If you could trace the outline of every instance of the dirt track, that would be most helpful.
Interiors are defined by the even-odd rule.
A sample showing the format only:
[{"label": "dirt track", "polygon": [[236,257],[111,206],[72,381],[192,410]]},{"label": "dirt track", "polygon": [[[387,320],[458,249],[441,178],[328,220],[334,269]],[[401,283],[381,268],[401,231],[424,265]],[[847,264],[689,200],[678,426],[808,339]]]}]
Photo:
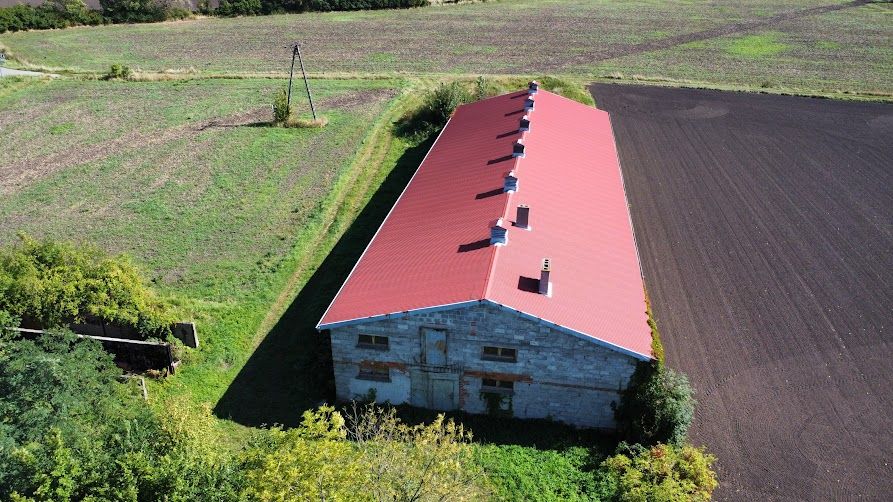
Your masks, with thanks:
[{"label": "dirt track", "polygon": [[598,85],[592,89],[599,106],[612,114],[646,282],[663,335],[669,364],[686,372],[696,387],[699,405],[691,436],[695,444],[705,444],[718,455],[721,486],[716,495],[718,500],[889,500],[893,487],[893,251],[893,106],[709,91]]}]

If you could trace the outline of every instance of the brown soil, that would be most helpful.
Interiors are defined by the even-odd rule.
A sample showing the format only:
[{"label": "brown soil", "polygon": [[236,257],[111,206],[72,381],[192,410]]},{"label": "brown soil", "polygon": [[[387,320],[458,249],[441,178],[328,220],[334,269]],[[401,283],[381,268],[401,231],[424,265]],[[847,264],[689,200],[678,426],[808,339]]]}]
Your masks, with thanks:
[{"label": "brown soil", "polygon": [[670,364],[686,372],[696,388],[699,405],[690,438],[718,455],[721,486],[716,495],[719,500],[886,500],[893,491],[893,342],[890,324],[893,301],[893,167],[893,107],[886,105],[694,90],[597,85],[592,90],[601,108],[611,111],[645,277]]}]

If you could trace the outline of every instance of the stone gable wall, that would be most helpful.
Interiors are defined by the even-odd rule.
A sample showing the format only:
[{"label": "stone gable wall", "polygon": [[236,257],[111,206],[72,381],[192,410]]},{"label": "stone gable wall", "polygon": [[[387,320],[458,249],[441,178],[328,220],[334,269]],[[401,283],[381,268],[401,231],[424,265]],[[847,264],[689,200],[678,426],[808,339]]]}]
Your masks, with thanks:
[{"label": "stone gable wall", "polygon": [[[399,319],[386,319],[331,329],[331,337],[338,399],[348,400],[367,395],[372,388],[378,402],[406,403],[422,407],[450,407],[442,401],[432,401],[434,394],[454,393],[451,405],[470,413],[487,413],[499,408],[519,418],[548,418],[579,426],[609,428],[615,427],[611,404],[619,400],[619,391],[625,388],[636,365],[636,358],[557,330],[486,303],[462,308],[412,314]],[[436,366],[426,364],[422,328],[446,329],[447,364]],[[513,394],[495,402],[480,392],[482,378],[514,381]],[[517,349],[517,363],[482,360],[482,352],[485,345]],[[357,379],[361,365],[389,368],[390,382]],[[386,336],[390,339],[387,351],[357,347],[359,334]]]}]

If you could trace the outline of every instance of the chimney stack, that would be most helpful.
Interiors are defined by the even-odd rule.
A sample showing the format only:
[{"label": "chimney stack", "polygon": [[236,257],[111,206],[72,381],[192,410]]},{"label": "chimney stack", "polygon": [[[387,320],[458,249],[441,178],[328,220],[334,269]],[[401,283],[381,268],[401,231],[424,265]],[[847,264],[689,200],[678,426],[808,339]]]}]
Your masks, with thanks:
[{"label": "chimney stack", "polygon": [[529,224],[529,215],[530,211],[529,206],[522,204],[517,206],[517,213],[516,217],[515,226],[523,229],[530,230],[531,228]]},{"label": "chimney stack", "polygon": [[535,94],[538,92],[539,84],[537,81],[530,81],[528,85],[528,93],[531,95]]},{"label": "chimney stack", "polygon": [[535,95],[529,95],[526,99],[525,101],[524,108],[526,112],[532,112],[534,109],[535,102],[534,97],[535,99]]},{"label": "chimney stack", "polygon": [[551,264],[549,258],[544,258],[542,264],[541,274],[539,284],[539,293],[548,297],[552,297],[552,284],[550,281]]},{"label": "chimney stack", "polygon": [[508,240],[507,232],[507,228],[505,228],[502,218],[500,218],[491,223],[490,244],[493,245],[506,245]]},{"label": "chimney stack", "polygon": [[518,157],[525,158],[525,147],[523,139],[517,139],[513,145],[513,152],[512,157]]},{"label": "chimney stack", "polygon": [[510,171],[504,174],[504,183],[503,192],[514,192],[518,191],[518,179],[515,175],[514,171]]},{"label": "chimney stack", "polygon": [[529,117],[528,115],[524,115],[520,120],[519,132],[529,131],[530,129],[530,122]]}]

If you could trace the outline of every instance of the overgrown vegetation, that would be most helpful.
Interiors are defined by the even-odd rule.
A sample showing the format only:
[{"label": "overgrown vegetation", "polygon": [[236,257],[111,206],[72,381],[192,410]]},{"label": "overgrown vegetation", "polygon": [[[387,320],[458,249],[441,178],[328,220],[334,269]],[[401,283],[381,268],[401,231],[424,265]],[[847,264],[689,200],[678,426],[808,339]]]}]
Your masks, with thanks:
[{"label": "overgrown vegetation", "polygon": [[478,500],[486,494],[486,480],[472,460],[468,434],[458,424],[440,419],[425,425],[411,426],[401,423],[392,412],[372,407],[360,409],[347,420],[329,406],[305,412],[301,426],[291,429],[258,429],[249,441],[233,451],[217,447],[207,410],[194,409],[186,400],[167,401],[156,413],[128,385],[117,382],[118,370],[96,341],[80,340],[70,333],[53,333],[34,341],[0,338],[0,497],[4,500],[215,500],[219,501],[262,500]]},{"label": "overgrown vegetation", "polygon": [[648,363],[640,363],[631,378],[629,387],[622,392],[620,402],[614,412],[621,432],[627,441],[650,446],[661,442],[679,446],[684,443],[694,412],[695,401],[693,397],[693,392],[686,376],[669,368],[662,364]]},{"label": "overgrown vegetation", "polygon": [[661,444],[650,447],[621,444],[616,454],[605,460],[600,466],[599,479],[599,490],[604,501],[708,501],[718,485],[715,473],[711,468],[716,459],[704,450],[689,445],[677,446]]},{"label": "overgrown vegetation", "polygon": [[[187,0],[100,0],[101,10],[90,9],[82,0],[48,0],[39,6],[20,4],[10,7],[0,7],[0,33],[28,30],[56,29],[82,25],[96,25],[108,23],[149,23],[193,17],[192,3]],[[209,0],[200,0],[196,10],[202,14],[229,17],[268,14],[386,9],[399,9],[429,6],[429,0],[221,0],[216,8],[211,8]]]},{"label": "overgrown vegetation", "polygon": [[[405,116],[397,125],[397,132],[403,136],[417,139],[430,136],[440,131],[458,106],[471,102],[526,88],[528,81],[520,77],[487,78],[480,76],[473,80],[456,80],[449,82],[442,82],[435,88],[426,92],[420,105]],[[588,105],[594,105],[593,99],[581,83],[552,76],[544,76],[537,79],[541,88]]]},{"label": "overgrown vegetation", "polygon": [[0,7],[0,33],[33,29],[39,30],[63,28],[76,25],[94,25],[103,24],[105,20],[100,12],[89,9],[83,0],[47,0],[38,7],[22,3],[7,7]]},{"label": "overgrown vegetation", "polygon": [[108,72],[102,77],[106,80],[126,80],[131,77],[132,73],[129,67],[125,65],[117,64],[112,64]]},{"label": "overgrown vegetation", "polygon": [[167,336],[175,319],[171,305],[149,288],[142,274],[126,256],[109,256],[92,246],[46,240],[39,241],[22,234],[19,245],[0,250],[0,309],[20,319],[23,325],[30,327],[57,328],[92,317],[117,325],[133,327],[145,336]]}]

